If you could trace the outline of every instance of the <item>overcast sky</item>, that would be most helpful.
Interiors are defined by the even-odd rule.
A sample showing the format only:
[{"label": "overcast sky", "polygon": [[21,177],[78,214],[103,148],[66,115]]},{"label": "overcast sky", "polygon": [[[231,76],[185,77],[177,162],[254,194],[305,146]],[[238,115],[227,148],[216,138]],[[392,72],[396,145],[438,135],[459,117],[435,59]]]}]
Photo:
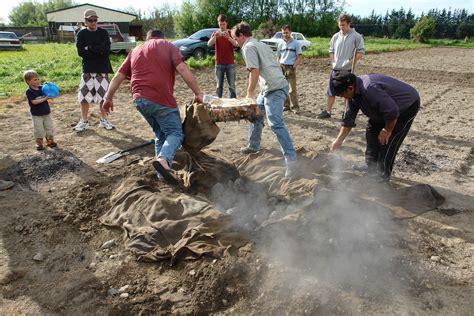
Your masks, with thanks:
[{"label": "overcast sky", "polygon": [[[378,14],[384,15],[387,10],[391,11],[393,9],[397,10],[402,7],[407,10],[411,8],[413,13],[418,17],[422,12],[426,12],[430,9],[437,8],[441,9],[445,8],[460,9],[467,9],[469,13],[474,13],[474,0],[380,0],[346,0],[346,12],[356,15],[367,16],[374,10]],[[134,7],[146,11],[154,7],[161,7],[165,2],[173,6],[179,7],[183,0],[136,0],[132,1],[128,0],[89,0],[87,1],[75,1],[78,3],[89,3],[105,7],[119,10],[129,7],[132,2]],[[8,16],[11,10],[25,0],[4,0],[1,5],[0,16],[3,21],[8,22]],[[37,2],[42,3],[42,0],[36,0]]]}]

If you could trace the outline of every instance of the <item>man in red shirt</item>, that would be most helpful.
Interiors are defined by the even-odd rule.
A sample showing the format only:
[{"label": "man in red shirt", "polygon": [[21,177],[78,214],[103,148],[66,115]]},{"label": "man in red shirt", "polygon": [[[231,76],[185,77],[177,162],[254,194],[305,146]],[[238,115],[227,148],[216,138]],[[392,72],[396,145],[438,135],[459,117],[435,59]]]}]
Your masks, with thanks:
[{"label": "man in red shirt", "polygon": [[226,76],[229,87],[229,98],[236,98],[235,80],[236,80],[234,61],[234,47],[238,46],[237,42],[231,37],[230,30],[227,29],[227,19],[225,15],[221,14],[218,17],[219,30],[213,33],[207,44],[210,47],[215,45],[215,72],[217,84],[216,95],[222,99],[224,82],[224,75]]},{"label": "man in red shirt", "polygon": [[179,73],[188,86],[194,92],[194,102],[203,103],[203,95],[194,76],[185,63],[179,49],[169,42],[165,40],[163,32],[158,30],[149,30],[145,43],[130,52],[112,80],[105,96],[102,108],[109,114],[113,109],[113,97],[122,82],[127,78],[131,83],[131,89],[134,105],[151,126],[156,136],[155,149],[157,162],[153,164],[158,171],[158,177],[174,183],[173,178],[170,174],[172,162],[176,151],[181,145],[184,138],[178,106],[174,96],[175,70]]}]

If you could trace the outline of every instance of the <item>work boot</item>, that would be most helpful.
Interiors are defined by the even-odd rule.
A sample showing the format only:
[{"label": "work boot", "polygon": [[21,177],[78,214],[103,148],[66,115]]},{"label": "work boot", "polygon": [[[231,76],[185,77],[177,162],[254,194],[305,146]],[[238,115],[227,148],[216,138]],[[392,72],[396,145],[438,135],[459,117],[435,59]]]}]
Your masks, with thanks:
[{"label": "work boot", "polygon": [[0,180],[0,191],[12,188],[14,186],[14,182],[10,181],[2,180]]}]

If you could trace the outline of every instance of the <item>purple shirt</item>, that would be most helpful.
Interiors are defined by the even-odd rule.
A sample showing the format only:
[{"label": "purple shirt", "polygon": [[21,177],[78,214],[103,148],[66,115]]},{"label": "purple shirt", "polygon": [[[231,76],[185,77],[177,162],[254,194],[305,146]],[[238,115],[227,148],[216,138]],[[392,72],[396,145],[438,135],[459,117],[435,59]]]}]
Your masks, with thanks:
[{"label": "purple shirt", "polygon": [[354,127],[357,114],[360,110],[373,121],[384,124],[388,120],[392,120],[396,119],[401,115],[413,104],[420,99],[418,92],[411,86],[394,78],[379,74],[370,74],[357,77],[356,82],[356,90],[354,96],[348,103],[341,125],[345,127]]}]

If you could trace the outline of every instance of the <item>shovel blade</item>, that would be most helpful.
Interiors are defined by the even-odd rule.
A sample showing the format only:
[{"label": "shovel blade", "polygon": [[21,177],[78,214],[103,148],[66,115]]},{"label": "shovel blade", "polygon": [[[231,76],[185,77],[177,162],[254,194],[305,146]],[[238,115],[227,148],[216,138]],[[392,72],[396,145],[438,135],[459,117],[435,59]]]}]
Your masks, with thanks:
[{"label": "shovel blade", "polygon": [[112,152],[100,158],[96,161],[96,163],[103,164],[107,164],[117,159],[118,159],[124,155],[121,153],[116,152]]}]

